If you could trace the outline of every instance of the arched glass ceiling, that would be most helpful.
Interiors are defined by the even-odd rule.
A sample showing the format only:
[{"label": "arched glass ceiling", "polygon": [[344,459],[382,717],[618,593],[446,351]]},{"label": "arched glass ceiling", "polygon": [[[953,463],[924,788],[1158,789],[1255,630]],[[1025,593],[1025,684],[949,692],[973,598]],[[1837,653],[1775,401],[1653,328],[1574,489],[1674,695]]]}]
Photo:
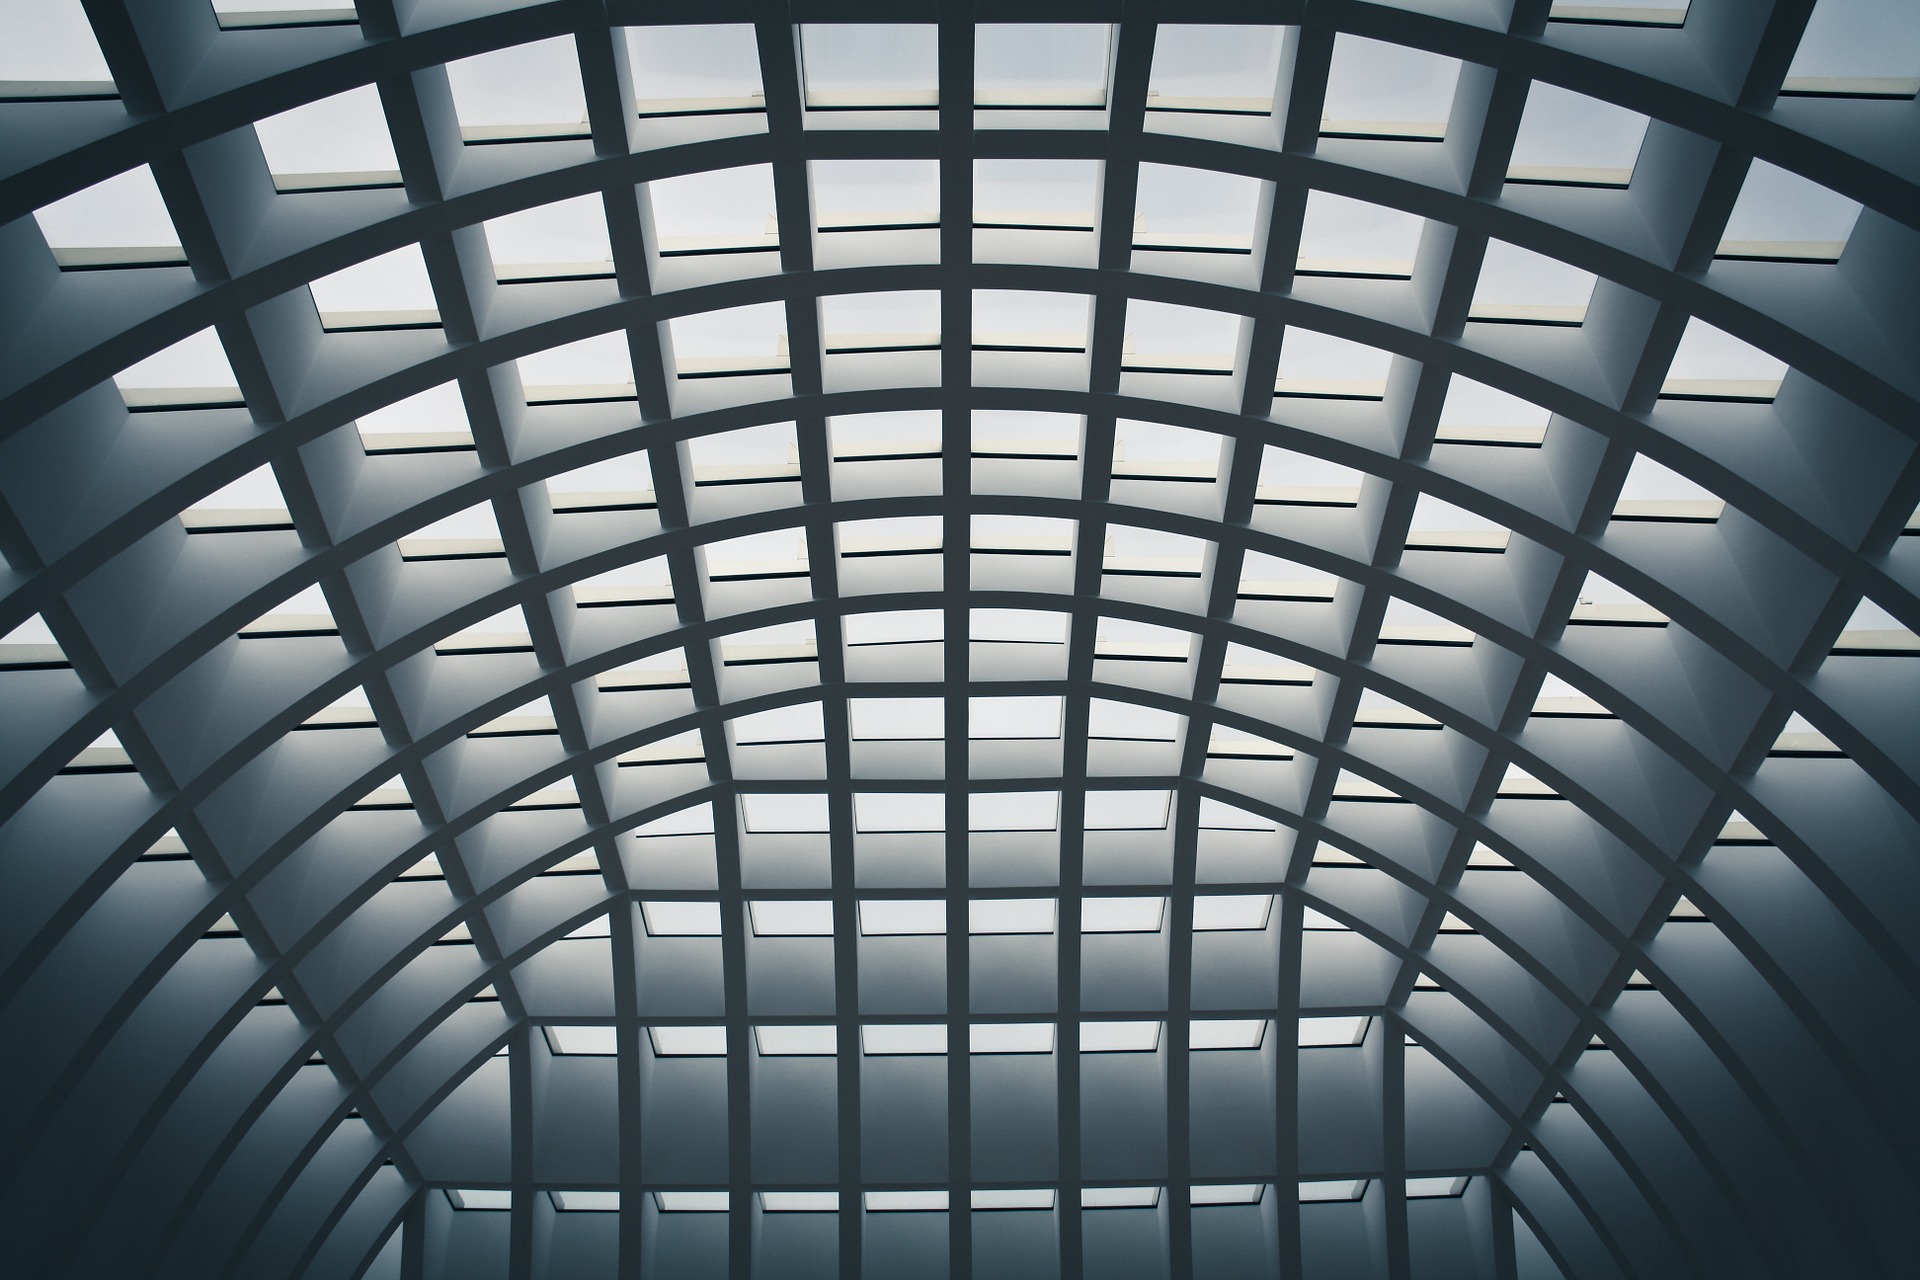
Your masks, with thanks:
[{"label": "arched glass ceiling", "polygon": [[1920,30],[1893,0],[1000,3],[47,0],[0,14],[0,267],[8,284],[0,374],[0,687],[4,1237],[34,1275],[229,1277],[1270,1276],[1417,1278],[1893,1274],[1913,1255],[1917,953],[1915,309]]}]

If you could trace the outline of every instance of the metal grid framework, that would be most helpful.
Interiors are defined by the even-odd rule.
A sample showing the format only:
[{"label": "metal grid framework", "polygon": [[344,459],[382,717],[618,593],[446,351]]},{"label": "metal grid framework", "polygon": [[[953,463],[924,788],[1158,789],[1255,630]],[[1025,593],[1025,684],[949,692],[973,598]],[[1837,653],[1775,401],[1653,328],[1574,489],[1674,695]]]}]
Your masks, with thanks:
[{"label": "metal grid framework", "polygon": [[[1915,85],[1800,62],[1807,24],[1861,22],[1870,4],[1713,0],[1632,10],[1528,0],[545,3],[374,0],[292,14],[190,0],[85,3],[111,82],[6,86],[0,454],[3,950],[5,1239],[31,1275],[418,1277],[1882,1275],[1911,1259],[1920,1164],[1915,1085],[1918,542]],[[370,101],[391,166],[314,173],[276,155],[271,117]],[[57,203],[144,164],[178,245],[63,237]],[[1341,116],[1342,68],[1422,55],[1450,87],[1435,122]],[[1573,93],[1579,122],[1645,117],[1627,168],[1525,154],[1529,104]],[[566,201],[604,219],[603,261],[509,260],[510,215]],[[1766,165],[1859,213],[1838,235],[1745,234]],[[579,73],[580,121],[513,114],[518,48],[551,39]],[[1182,95],[1163,58],[1271,47],[1270,94]],[[842,22],[904,23],[889,39],[938,54],[833,80]],[[651,88],[695,47],[740,50],[734,99]],[[987,189],[1087,173],[1085,216],[1040,215]],[[1105,79],[1074,85],[996,49],[1104,48]],[[1386,218],[1416,231],[1356,257],[1339,233]],[[768,221],[741,231],[739,183],[765,185]],[[914,183],[926,207],[858,200]]]}]

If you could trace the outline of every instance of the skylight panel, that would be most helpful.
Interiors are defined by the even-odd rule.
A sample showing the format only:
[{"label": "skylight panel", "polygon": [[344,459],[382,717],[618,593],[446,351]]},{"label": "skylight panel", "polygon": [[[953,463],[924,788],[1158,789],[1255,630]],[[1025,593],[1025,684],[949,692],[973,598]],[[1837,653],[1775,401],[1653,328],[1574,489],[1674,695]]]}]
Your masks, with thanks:
[{"label": "skylight panel", "polygon": [[1193,908],[1193,928],[1196,932],[1217,931],[1258,931],[1267,928],[1273,903],[1272,894],[1200,894],[1195,896]]},{"label": "skylight panel", "polygon": [[648,1029],[654,1054],[661,1057],[676,1056],[717,1057],[727,1054],[727,1035],[725,1026],[708,1025],[704,1026],[653,1026]]},{"label": "skylight panel", "polygon": [[1199,804],[1198,827],[1203,830],[1230,830],[1275,831],[1279,825],[1276,820],[1210,797],[1202,797]]},{"label": "skylight panel", "polygon": [[1667,0],[1663,3],[1651,3],[1647,0],[1553,0],[1548,19],[1555,22],[1626,26],[1679,26],[1683,24],[1689,7],[1688,0]]},{"label": "skylight panel", "polygon": [[1069,618],[1064,612],[1034,610],[973,608],[969,612],[969,636],[974,641],[1029,643],[1066,643]]},{"label": "skylight panel", "polygon": [[551,1053],[564,1056],[612,1056],[618,1053],[616,1029],[610,1026],[578,1026],[546,1025],[542,1029]]},{"label": "skylight panel", "polygon": [[719,936],[722,931],[720,908],[718,902],[684,901],[643,901],[640,905],[647,933],[651,936]]},{"label": "skylight panel", "polygon": [[642,116],[760,110],[765,106],[755,33],[750,23],[710,25],[658,25],[623,27],[638,114]]},{"label": "skylight panel", "polygon": [[942,436],[940,413],[936,410],[871,413],[833,416],[828,419],[828,432],[835,461],[921,457],[939,454]]},{"label": "skylight panel", "polygon": [[1298,1200],[1302,1203],[1349,1202],[1362,1200],[1369,1182],[1363,1179],[1341,1179],[1308,1181],[1299,1182]]},{"label": "skylight panel", "polygon": [[944,1212],[948,1206],[948,1192],[941,1191],[869,1191],[864,1193],[865,1208],[872,1212],[938,1211]]},{"label": "skylight panel", "polygon": [[843,622],[843,636],[850,647],[907,643],[940,642],[944,635],[944,614],[939,610],[882,610],[848,614]]},{"label": "skylight panel", "polygon": [[838,1192],[828,1191],[766,1191],[760,1195],[763,1210],[772,1213],[829,1213],[838,1211],[840,1201]]},{"label": "skylight panel", "polygon": [[1162,24],[1156,29],[1147,98],[1148,111],[1271,115],[1277,92],[1282,45],[1289,28],[1270,25],[1206,25]]},{"label": "skylight panel", "polygon": [[[81,0],[36,0],[0,6],[0,79],[12,93],[30,97],[75,96],[85,93],[113,94],[113,79]],[[38,86],[39,92],[20,93],[20,85]]]},{"label": "skylight panel", "polygon": [[448,1188],[445,1195],[454,1209],[463,1211],[484,1210],[509,1210],[511,1206],[511,1192],[507,1190],[491,1189],[458,1189]]},{"label": "skylight panel", "polygon": [[972,416],[972,444],[974,457],[1028,457],[1066,460],[1078,458],[1084,421],[1080,415],[1056,412],[1033,412],[990,410],[976,410]]},{"label": "skylight panel", "polygon": [[1788,367],[1785,362],[1697,318],[1689,319],[1659,394],[1664,398],[1769,401],[1775,397]]},{"label": "skylight panel", "polygon": [[1115,477],[1216,477],[1225,438],[1212,432],[1123,418],[1115,421],[1114,466]]},{"label": "skylight panel", "polygon": [[1920,92],[1920,10],[1905,0],[1818,0],[1806,25],[1781,91],[1786,94],[1862,97],[1913,97]]},{"label": "skylight panel", "polygon": [[195,502],[180,515],[183,522],[191,530],[218,529],[240,529],[290,525],[285,499],[270,466],[262,466]]},{"label": "skylight panel", "polygon": [[1263,184],[1256,178],[1213,170],[1144,163],[1139,166],[1133,245],[1135,249],[1217,252],[1246,254],[1252,251]]},{"label": "skylight panel", "polygon": [[1093,230],[1097,219],[1100,179],[1100,163],[1092,160],[980,159],[974,161],[974,226],[992,228]]},{"label": "skylight panel", "polygon": [[1267,1028],[1267,1019],[1226,1019],[1196,1018],[1191,1020],[1189,1046],[1194,1050],[1253,1049],[1260,1046]]},{"label": "skylight panel", "polygon": [[1316,189],[1308,194],[1296,267],[1299,275],[1410,279],[1426,220],[1412,213]]},{"label": "skylight panel", "polygon": [[1252,1205],[1260,1203],[1264,1195],[1265,1184],[1255,1183],[1237,1183],[1233,1184],[1194,1184],[1190,1191],[1190,1202],[1194,1207],[1233,1205]]},{"label": "skylight panel", "polygon": [[309,288],[324,327],[331,330],[361,328],[387,328],[418,325],[438,325],[439,311],[423,255],[418,244],[410,244],[312,281]]},{"label": "skylight panel", "polygon": [[868,1024],[861,1027],[862,1052],[869,1056],[941,1055],[948,1051],[948,1037],[946,1024],[931,1023],[927,1024]]},{"label": "skylight panel", "polygon": [[757,833],[791,833],[824,832],[829,830],[828,797],[822,793],[796,793],[746,792],[741,795],[740,800],[746,831]]},{"label": "skylight panel", "polygon": [[1439,140],[1445,135],[1461,65],[1459,61],[1405,46],[1342,33],[1335,37],[1321,122],[1321,136],[1379,139]]},{"label": "skylight panel", "polygon": [[1292,601],[1324,601],[1333,599],[1339,580],[1332,574],[1260,552],[1245,552],[1243,556],[1239,595],[1243,598],[1278,599]]},{"label": "skylight panel", "polygon": [[1349,1047],[1363,1043],[1371,1018],[1362,1016],[1312,1017],[1300,1017],[1297,1041],[1298,1047]]},{"label": "skylight panel", "polygon": [[934,160],[816,160],[809,163],[813,207],[819,230],[835,232],[907,228],[933,228],[940,222],[939,162]]},{"label": "skylight panel", "polygon": [[682,1212],[729,1212],[730,1194],[725,1191],[669,1191],[661,1190],[654,1193],[657,1206],[661,1212],[671,1213]]},{"label": "skylight panel", "polygon": [[113,376],[129,409],[242,404],[236,377],[215,329],[207,328],[126,368]]},{"label": "skylight panel", "polygon": [[1200,577],[1209,545],[1206,539],[1133,525],[1115,523],[1108,526],[1107,554],[1103,564],[1104,572],[1120,574],[1162,574],[1175,576]]},{"label": "skylight panel", "polygon": [[1505,181],[1512,183],[1624,188],[1629,182],[1649,123],[1646,116],[1539,80],[1530,85]]},{"label": "skylight panel", "polygon": [[1468,315],[1472,321],[1556,325],[1577,325],[1583,322],[1597,280],[1594,274],[1561,261],[1499,240],[1489,241]]},{"label": "skylight panel", "polygon": [[660,178],[645,184],[657,251],[664,257],[768,251],[778,248],[776,205],[771,165],[753,165]]},{"label": "skylight panel", "polygon": [[643,823],[632,833],[637,837],[655,837],[713,833],[715,829],[712,802],[704,802],[679,809]]},{"label": "skylight panel", "polygon": [[977,1189],[971,1192],[971,1207],[975,1210],[995,1211],[1004,1210],[1051,1210],[1055,1205],[1055,1192],[1049,1188],[1029,1189]]},{"label": "skylight panel", "polygon": [[749,902],[749,913],[754,936],[831,936],[833,932],[833,903],[829,900],[760,899]]},{"label": "skylight panel", "polygon": [[851,735],[856,740],[939,740],[944,738],[945,699],[938,697],[909,697],[905,698],[851,698],[848,703]]},{"label": "skylight panel", "polygon": [[279,191],[399,185],[401,175],[377,88],[368,84],[253,123],[253,127]]},{"label": "skylight panel", "polygon": [[1127,303],[1123,371],[1231,375],[1238,355],[1243,317],[1236,314],[1135,299]]},{"label": "skylight panel", "polygon": [[1409,549],[1475,550],[1501,550],[1508,544],[1512,532],[1506,526],[1490,518],[1423,493],[1417,499],[1410,523],[1407,545]]},{"label": "skylight panel", "polygon": [[1147,1021],[1087,1021],[1080,1025],[1079,1046],[1082,1053],[1149,1052],[1159,1049],[1162,1023],[1157,1020]]},{"label": "skylight panel", "polygon": [[1717,257],[1768,260],[1834,261],[1839,258],[1861,211],[1859,203],[1788,170],[1757,159],[1752,162],[1717,249]]},{"label": "skylight panel", "polygon": [[753,373],[781,373],[787,370],[785,307],[778,303],[762,303],[671,318],[668,323],[677,377],[690,378]]},{"label": "skylight panel", "polygon": [[1471,1179],[1466,1176],[1438,1176],[1434,1177],[1408,1177],[1405,1183],[1405,1194],[1408,1199],[1452,1198],[1462,1195]]},{"label": "skylight panel", "polygon": [[406,451],[472,446],[471,427],[457,382],[447,382],[361,415],[356,425],[363,445],[368,452]]},{"label": "skylight panel", "polygon": [[937,349],[940,341],[940,295],[934,290],[909,290],[889,292],[829,295],[820,299],[820,317],[825,350],[828,354]]},{"label": "skylight panel", "polygon": [[[1159,933],[1164,919],[1167,902],[1164,896],[1130,897],[1093,896],[1083,899],[1081,928],[1083,933]],[[1158,1024],[1139,1024],[1153,1026]]]},{"label": "skylight panel", "polygon": [[1063,699],[1058,696],[984,697],[969,697],[969,737],[973,739],[1031,739],[1057,738],[1061,730]]},{"label": "skylight panel", "polygon": [[[1256,502],[1323,507],[1352,507],[1357,505],[1365,474],[1356,469],[1313,456],[1269,445],[1262,451]],[[1310,391],[1317,385],[1307,381],[1304,386]],[[1301,367],[1311,367],[1303,357]]]},{"label": "skylight panel", "polygon": [[979,899],[971,902],[969,912],[969,933],[976,935],[1027,934],[1050,934],[1055,932],[1058,902],[1053,898]]},{"label": "skylight panel", "polygon": [[212,5],[222,30],[349,25],[357,25],[358,15],[351,0],[214,0]]},{"label": "skylight panel", "polygon": [[181,263],[186,261],[179,237],[149,166],[141,165],[38,209],[34,216],[56,260],[64,268]]},{"label": "skylight panel", "polygon": [[736,743],[742,745],[822,741],[824,734],[822,704],[816,700],[790,706],[739,716],[732,721]]},{"label": "skylight panel", "polygon": [[1086,826],[1088,830],[1164,830],[1168,824],[1172,792],[1167,790],[1132,789],[1089,791],[1086,812]]},{"label": "skylight panel", "polygon": [[634,379],[626,332],[617,330],[518,357],[517,369],[528,404],[607,399],[632,398]]},{"label": "skylight panel", "polygon": [[[618,509],[652,504],[653,492],[651,469],[645,452],[621,455],[548,477],[544,484],[555,511],[580,511]],[[576,600],[595,598],[581,593],[583,589],[608,588],[667,581],[665,558],[659,556],[575,583]],[[645,565],[649,570],[636,576],[634,571]]]},{"label": "skylight panel", "polygon": [[1033,791],[1029,792],[981,792],[970,796],[968,811],[970,832],[1050,831],[1056,828],[1060,794],[1056,791]]},{"label": "skylight panel", "polygon": [[1070,554],[1077,522],[1067,518],[978,514],[970,517],[970,547],[974,553],[1043,554]]},{"label": "skylight panel", "polygon": [[854,798],[856,830],[867,833],[936,832],[945,830],[945,796],[938,792],[858,792]]},{"label": "skylight panel", "polygon": [[574,38],[562,36],[528,43],[508,46],[446,63],[446,72],[457,116],[466,142],[545,137],[585,137],[587,112]]},{"label": "skylight panel", "polygon": [[1154,1208],[1159,1204],[1160,1187],[1085,1187],[1081,1194],[1082,1209]]},{"label": "skylight panel", "polygon": [[781,466],[793,464],[797,458],[797,435],[795,423],[780,422],[693,437],[686,442],[689,460],[696,469]]},{"label": "skylight panel", "polygon": [[755,1028],[756,1045],[761,1056],[833,1056],[837,1054],[837,1030],[832,1024],[792,1026],[761,1025]]},{"label": "skylight panel", "polygon": [[1089,737],[1095,739],[1172,742],[1177,739],[1183,718],[1179,713],[1143,706],[1139,704],[1092,697],[1089,702]]},{"label": "skylight panel", "polygon": [[937,553],[943,545],[945,523],[940,516],[908,516],[842,521],[836,525],[840,555],[849,558],[893,557],[908,554]]},{"label": "skylight panel", "polygon": [[972,313],[972,344],[976,349],[1069,352],[1084,351],[1087,347],[1091,313],[1091,300],[1087,295],[1029,290],[974,290]]},{"label": "skylight panel", "polygon": [[[1026,1022],[1022,1023],[974,1023],[969,1030],[969,1053],[985,1055],[1020,1054],[1051,1054],[1055,1046],[1055,1026],[1049,1022]],[[1027,1207],[1031,1206],[1006,1204],[991,1207]]]},{"label": "skylight panel", "polygon": [[938,99],[937,27],[931,24],[804,24],[799,28],[805,104],[809,109],[900,109],[936,107]]},{"label": "skylight panel", "polygon": [[1193,633],[1179,629],[1138,622],[1103,614],[1096,623],[1095,636],[1096,658],[1126,658],[1167,661],[1185,661],[1192,649]]},{"label": "skylight panel", "polygon": [[1393,353],[1319,331],[1289,326],[1283,338],[1275,389],[1275,396],[1353,400],[1382,400]]},{"label": "skylight panel", "polygon": [[943,899],[862,899],[858,905],[860,933],[865,936],[923,936],[942,935],[946,932],[947,904]]},{"label": "skylight panel", "polygon": [[1105,105],[1111,28],[1107,25],[1042,23],[985,24],[975,26],[975,103],[976,107],[1097,108]]},{"label": "skylight panel", "polygon": [[550,203],[485,221],[482,227],[497,274],[500,280],[528,280],[611,274],[612,266],[610,239],[601,198],[589,195]]},{"label": "skylight panel", "polygon": [[1724,502],[1703,486],[1644,455],[1635,455],[1613,514],[1614,519],[1653,519],[1713,521],[1722,513]]},{"label": "skylight panel", "polygon": [[558,1212],[618,1212],[620,1205],[620,1195],[619,1191],[597,1190],[556,1190],[548,1192],[554,1206]]},{"label": "skylight panel", "polygon": [[1459,375],[1453,375],[1449,381],[1447,393],[1440,412],[1436,440],[1442,443],[1490,444],[1536,446],[1544,441],[1546,428],[1551,415],[1545,408],[1525,399]]},{"label": "skylight panel", "polygon": [[1597,573],[1589,572],[1583,580],[1570,620],[1576,623],[1663,626],[1668,622],[1667,616],[1626,588]]}]

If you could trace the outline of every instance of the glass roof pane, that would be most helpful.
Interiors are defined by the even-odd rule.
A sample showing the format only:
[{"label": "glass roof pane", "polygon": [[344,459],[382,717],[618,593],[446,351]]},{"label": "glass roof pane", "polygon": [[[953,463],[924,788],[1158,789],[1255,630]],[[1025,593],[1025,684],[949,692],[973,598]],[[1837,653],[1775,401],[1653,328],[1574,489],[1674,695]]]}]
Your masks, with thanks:
[{"label": "glass roof pane", "polygon": [[1785,87],[1788,91],[1858,93],[1911,97],[1920,91],[1920,8],[1904,0],[1817,0],[1789,68]]},{"label": "glass roof pane", "polygon": [[0,6],[0,82],[51,84],[89,83],[111,85],[112,77],[81,0],[25,0]]},{"label": "glass roof pane", "polygon": [[1411,47],[1342,33],[1335,37],[1321,125],[1321,135],[1372,138],[1436,139],[1444,135],[1451,113],[1461,62]]},{"label": "glass roof pane", "polygon": [[445,64],[457,116],[469,140],[535,135],[584,136],[587,115],[574,39],[565,36],[502,48]]},{"label": "glass roof pane", "polygon": [[939,216],[939,161],[927,160],[815,160],[809,164],[815,215],[821,230],[849,231],[861,229],[938,226]]},{"label": "glass roof pane", "polygon": [[1263,184],[1252,177],[1209,170],[1144,163],[1139,168],[1136,223],[1133,236],[1135,249],[1166,248],[1248,252],[1253,243]]},{"label": "glass roof pane", "polygon": [[1291,28],[1267,25],[1204,25],[1162,24],[1156,31],[1147,102],[1148,110],[1269,114],[1273,110],[1283,41]]},{"label": "glass roof pane", "polygon": [[[52,249],[135,249],[162,252],[166,257],[178,253],[181,242],[149,166],[141,165],[41,208],[33,214]],[[150,252],[115,255],[118,260],[147,260],[155,255]]]},{"label": "glass roof pane", "polygon": [[492,259],[503,275],[524,276],[533,273],[503,269],[532,267],[545,268],[547,274],[575,274],[590,270],[611,270],[612,253],[603,204],[598,196],[587,195],[543,205],[485,221],[482,225]]},{"label": "glass roof pane", "polygon": [[984,107],[1098,107],[1105,104],[1110,26],[1086,24],[1025,23],[1021,24],[979,24],[975,29],[975,104]]},{"label": "glass roof pane", "polygon": [[746,249],[770,249],[778,245],[772,166],[752,165],[659,179],[646,184],[657,248],[663,256]]},{"label": "glass roof pane", "polygon": [[637,108],[642,115],[682,112],[764,108],[756,39],[751,24],[623,27]]},{"label": "glass roof pane", "polygon": [[974,161],[974,224],[985,227],[1094,229],[1099,197],[1100,163],[1093,160],[978,159]]},{"label": "glass roof pane", "polygon": [[1507,181],[1592,186],[1625,186],[1631,177],[1649,123],[1646,116],[1548,83],[1531,83],[1511,158]]},{"label": "glass roof pane", "polygon": [[935,106],[938,100],[937,27],[930,24],[805,24],[799,28],[806,107],[814,109],[848,109],[925,108]]},{"label": "glass roof pane", "polygon": [[378,90],[366,85],[255,122],[254,127],[270,170],[283,187],[332,180],[344,185],[398,181],[398,165]]},{"label": "glass roof pane", "polygon": [[837,1054],[837,1030],[832,1024],[822,1025],[792,1026],[761,1025],[755,1028],[756,1044],[761,1056],[833,1056]]}]

